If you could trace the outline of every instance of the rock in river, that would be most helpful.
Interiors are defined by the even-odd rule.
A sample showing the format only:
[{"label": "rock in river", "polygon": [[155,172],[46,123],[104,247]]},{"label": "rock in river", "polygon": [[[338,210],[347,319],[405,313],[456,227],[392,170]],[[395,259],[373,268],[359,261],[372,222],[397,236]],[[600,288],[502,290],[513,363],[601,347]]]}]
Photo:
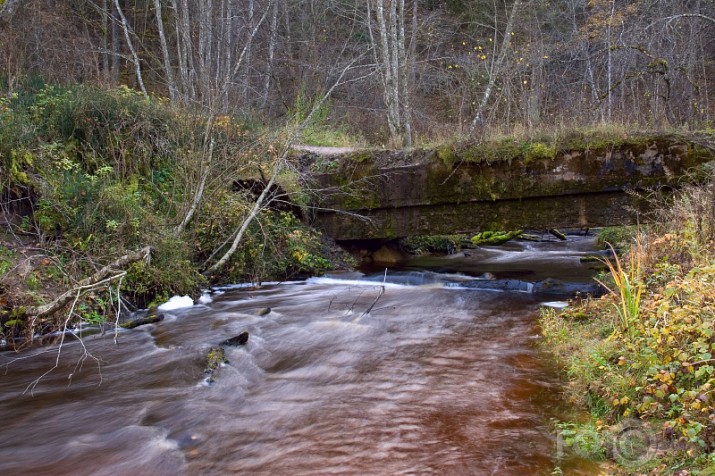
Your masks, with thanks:
[{"label": "rock in river", "polygon": [[244,345],[248,342],[249,334],[246,330],[236,336],[225,340],[220,343],[221,346],[235,346]]},{"label": "rock in river", "polygon": [[206,367],[204,372],[207,376],[206,381],[208,383],[213,383],[219,368],[224,364],[229,363],[225,355],[225,350],[221,347],[216,347],[211,347],[207,354],[207,359]]}]

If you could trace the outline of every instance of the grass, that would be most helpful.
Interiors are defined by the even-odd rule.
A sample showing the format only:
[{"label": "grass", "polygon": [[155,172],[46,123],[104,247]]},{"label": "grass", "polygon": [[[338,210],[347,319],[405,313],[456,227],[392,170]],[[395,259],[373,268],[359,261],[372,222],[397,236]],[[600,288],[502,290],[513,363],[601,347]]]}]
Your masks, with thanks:
[{"label": "grass", "polygon": [[[655,224],[636,234],[622,257],[617,256],[606,264],[611,274],[607,279],[611,292],[603,298],[583,301],[561,313],[546,310],[540,318],[544,348],[555,355],[563,367],[567,398],[574,406],[588,410],[591,416],[587,428],[596,428],[605,442],[625,421],[639,425],[639,431],[658,447],[657,453],[644,448],[629,460],[619,459],[617,451],[605,451],[609,458],[608,474],[715,474],[715,312],[715,212],[707,213],[715,208],[715,178],[708,182],[687,188],[660,206]],[[584,422],[561,422],[564,427],[577,431],[570,425]]]},{"label": "grass", "polygon": [[546,127],[533,130],[522,128],[515,128],[506,133],[498,129],[487,131],[481,135],[463,140],[451,141],[434,146],[440,159],[449,165],[458,161],[479,162],[511,161],[516,158],[522,158],[527,162],[544,159],[548,160],[553,159],[562,151],[596,150],[623,145],[627,143],[640,144],[647,135],[633,134],[624,125],[612,124],[575,127]]},{"label": "grass", "polygon": [[610,287],[603,282],[599,281],[617,300],[614,304],[619,320],[618,330],[627,334],[632,337],[639,322],[641,301],[644,286],[642,280],[642,252],[640,239],[636,239],[627,255],[630,262],[624,267],[618,255],[609,243],[613,258],[604,260],[613,281],[614,287]]},{"label": "grass", "polygon": [[325,126],[310,126],[300,135],[300,140],[304,145],[331,147],[364,147],[366,143],[365,139],[358,135],[349,133],[343,129]]}]

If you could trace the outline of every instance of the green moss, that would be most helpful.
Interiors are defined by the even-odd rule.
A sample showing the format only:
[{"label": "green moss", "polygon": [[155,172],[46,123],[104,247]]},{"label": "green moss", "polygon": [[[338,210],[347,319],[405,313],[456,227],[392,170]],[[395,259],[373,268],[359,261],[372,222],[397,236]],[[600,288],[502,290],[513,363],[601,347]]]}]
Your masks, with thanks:
[{"label": "green moss", "polygon": [[439,160],[445,165],[450,168],[452,167],[455,162],[455,152],[452,145],[446,145],[445,146],[441,146],[436,149],[436,155]]},{"label": "green moss", "polygon": [[509,232],[499,231],[487,231],[481,232],[471,238],[471,243],[476,246],[493,245],[499,245],[517,237],[523,233],[523,230],[518,230]]},{"label": "green moss", "polygon": [[373,160],[376,151],[368,150],[362,150],[346,154],[344,157],[344,162],[363,163],[368,162]]},{"label": "green moss", "polygon": [[531,142],[525,144],[524,151],[524,162],[528,164],[531,161],[538,159],[554,159],[556,156],[557,148],[555,144],[548,144],[541,142]]},{"label": "green moss", "polygon": [[225,350],[221,347],[213,347],[209,349],[206,358],[206,368],[212,371],[217,369],[223,364],[228,363],[228,360],[225,355]]},{"label": "green moss", "polygon": [[380,199],[375,191],[356,190],[348,193],[350,194],[341,201],[341,207],[342,207],[348,210],[366,210],[380,207]]}]

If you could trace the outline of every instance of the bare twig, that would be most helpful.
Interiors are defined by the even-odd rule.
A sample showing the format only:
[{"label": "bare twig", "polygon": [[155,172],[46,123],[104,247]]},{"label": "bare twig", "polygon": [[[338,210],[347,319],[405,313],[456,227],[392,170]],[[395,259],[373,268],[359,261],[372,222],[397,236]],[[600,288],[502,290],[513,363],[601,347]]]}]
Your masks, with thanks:
[{"label": "bare twig", "polygon": [[[61,336],[56,358],[53,367],[49,369],[29,384],[25,389],[23,393],[30,391],[31,395],[33,394],[34,390],[43,378],[59,367],[59,363],[62,352],[64,341],[67,334],[67,328],[75,307],[82,293],[81,289],[77,289],[75,298],[69,311],[63,323],[63,326],[61,330]],[[90,353],[88,351],[81,338],[77,338],[83,349],[83,354],[75,367],[76,372],[78,364],[81,369],[81,363],[88,357],[93,358],[97,363],[100,369],[100,361]],[[73,372],[67,377],[71,384]],[[100,385],[101,383],[101,368],[100,370]]]},{"label": "bare twig", "polygon": [[383,283],[377,296],[374,301],[363,313],[360,317],[363,317],[371,312],[382,296],[385,292],[385,283],[386,281],[387,267],[384,272]]},{"label": "bare twig", "polygon": [[[114,340],[115,346],[118,342],[118,334],[119,322],[121,311],[121,296],[120,292],[121,286],[124,276],[122,276],[119,280],[117,287],[117,299],[118,305],[116,313],[115,325],[114,334]],[[111,295],[110,298],[111,300]]]},{"label": "bare twig", "polygon": [[63,293],[56,299],[50,303],[40,306],[31,307],[26,310],[27,314],[35,317],[35,318],[49,314],[60,309],[70,302],[76,293],[80,293],[104,283],[117,279],[126,275],[126,272],[112,276],[116,271],[131,263],[142,260],[149,260],[152,247],[146,247],[138,251],[127,254],[119,258],[92,275],[78,282],[76,287]]},{"label": "bare twig", "polygon": [[203,274],[210,274],[215,272],[223,266],[234,254],[246,231],[251,223],[262,209],[266,207],[271,201],[271,195],[273,186],[278,176],[286,166],[287,158],[292,146],[301,134],[308,126],[316,113],[338,85],[340,85],[343,77],[356,61],[362,57],[362,54],[344,67],[337,79],[328,90],[314,105],[312,109],[304,121],[294,129],[289,139],[283,145],[284,149],[281,155],[277,159],[273,168],[272,174],[267,184],[257,199],[248,215],[241,225],[236,233],[231,246],[227,252],[215,263],[206,270]]}]

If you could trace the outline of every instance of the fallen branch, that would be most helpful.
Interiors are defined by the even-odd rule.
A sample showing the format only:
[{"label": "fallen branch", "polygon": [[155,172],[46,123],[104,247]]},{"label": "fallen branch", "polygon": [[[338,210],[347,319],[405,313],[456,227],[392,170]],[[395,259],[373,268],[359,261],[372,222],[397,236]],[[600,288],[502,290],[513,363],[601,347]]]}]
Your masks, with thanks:
[{"label": "fallen branch", "polygon": [[156,323],[161,321],[165,318],[164,314],[158,313],[160,314],[153,314],[143,317],[139,318],[123,323],[118,326],[125,329],[133,329],[140,326],[148,324]]},{"label": "fallen branch", "polygon": [[278,155],[276,151],[270,148],[269,152],[275,156],[275,164],[270,178],[248,214],[237,231],[234,232],[232,244],[228,251],[215,263],[201,273],[206,276],[213,274],[225,264],[232,256],[236,251],[246,231],[251,223],[264,208],[268,207],[274,199],[271,193],[273,186],[279,175],[287,165],[287,159],[291,150],[291,146],[297,141],[303,131],[308,127],[317,111],[330,96],[336,87],[341,84],[342,79],[355,62],[362,58],[363,55],[360,55],[343,68],[337,79],[328,90],[315,104],[303,122],[294,129],[290,137],[283,145],[284,149],[282,154]]},{"label": "fallen branch", "polygon": [[[60,359],[62,352],[64,341],[68,333],[67,328],[76,305],[81,295],[81,290],[78,288],[72,291],[77,293],[73,300],[71,307],[65,319],[60,333],[61,337],[54,366],[32,381],[25,389],[23,393],[24,394],[30,391],[31,395],[34,395],[34,390],[43,378],[51,373],[59,367]],[[83,353],[75,367],[75,371],[79,368],[87,357],[91,357],[97,362],[100,373],[100,385],[101,383],[101,368],[99,359],[98,359],[89,353],[82,339],[78,338],[75,333],[70,333],[73,337],[77,338],[83,349]],[[69,374],[68,379],[70,383],[74,372]]]},{"label": "fallen branch", "polygon": [[387,268],[386,267],[384,274],[383,280],[383,284],[380,288],[380,290],[377,296],[372,304],[361,314],[360,318],[370,314],[374,307],[378,302],[382,296],[385,292],[385,284],[386,280]]},{"label": "fallen branch", "polygon": [[101,269],[92,275],[78,282],[76,286],[60,295],[57,299],[45,305],[26,308],[26,314],[31,316],[38,317],[50,314],[64,307],[80,293],[96,286],[96,285],[105,281],[110,277],[113,279],[124,276],[125,273],[111,277],[117,273],[117,269],[123,268],[127,265],[142,260],[149,260],[152,248],[147,246],[139,251],[127,254],[119,258]]}]

